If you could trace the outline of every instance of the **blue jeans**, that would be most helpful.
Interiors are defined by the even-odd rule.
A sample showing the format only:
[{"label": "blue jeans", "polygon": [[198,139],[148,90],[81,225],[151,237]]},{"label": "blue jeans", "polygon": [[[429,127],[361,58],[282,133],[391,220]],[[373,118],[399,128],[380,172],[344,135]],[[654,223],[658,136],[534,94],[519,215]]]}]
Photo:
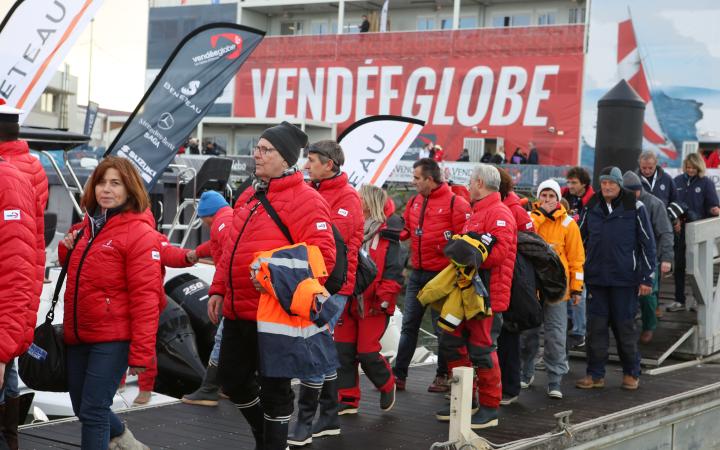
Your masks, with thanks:
[{"label": "blue jeans", "polygon": [[214,345],[210,355],[209,360],[213,365],[217,366],[219,365],[220,351],[221,344],[224,325],[224,318],[222,318],[217,329],[214,340]]},{"label": "blue jeans", "polygon": [[111,438],[121,435],[126,427],[111,410],[114,396],[119,386],[120,381],[128,366],[129,341],[74,345],[67,347],[68,388],[74,412],[82,424],[81,450],[107,450]]},{"label": "blue jeans", "polygon": [[590,285],[588,289],[588,325],[587,348],[587,368],[586,373],[595,379],[604,378],[605,374],[605,366],[608,359],[609,337],[609,328],[613,331],[624,374],[639,377],[640,373],[640,356],[637,343],[638,339],[635,321],[635,316],[638,309],[638,286],[628,287],[604,287]]},{"label": "blue jeans", "polygon": [[568,303],[567,308],[571,321],[572,319],[573,326],[569,334],[576,336],[580,336],[584,337],[586,334],[586,306],[587,290],[584,286],[582,293],[581,299],[578,305],[572,305],[572,298]]},{"label": "blue jeans", "polygon": [[[403,380],[407,378],[409,365],[417,346],[418,334],[426,308],[418,301],[417,296],[419,292],[439,272],[433,272],[413,269],[408,280],[403,308],[403,318],[401,335],[393,372],[396,377]],[[447,363],[443,355],[439,353],[437,375],[447,375]],[[431,307],[431,313],[435,335],[439,338],[442,332],[436,323],[440,313]]]},{"label": "blue jeans", "polygon": [[525,331],[522,336],[521,343],[522,379],[527,382],[535,374],[535,362],[540,346],[540,327],[544,328],[544,350],[543,355],[548,377],[548,384],[560,384],[563,376],[568,373],[569,368],[565,346],[566,342],[567,318],[567,307],[564,301],[553,304],[546,301],[543,305],[543,324],[539,327]]},{"label": "blue jeans", "polygon": [[19,397],[19,379],[16,365],[14,363],[14,359],[6,365],[3,385],[0,389],[0,405],[4,404],[6,395],[9,398],[15,398]]},{"label": "blue jeans", "polygon": [[[348,299],[348,296],[338,294],[334,294],[328,301],[334,301],[338,306],[338,313],[330,320],[329,325],[331,330],[334,330],[335,327],[340,318],[341,317]],[[322,384],[325,378],[336,378],[337,374],[336,372],[337,368],[332,368],[326,373],[322,376],[312,377],[301,381],[307,384]]]}]

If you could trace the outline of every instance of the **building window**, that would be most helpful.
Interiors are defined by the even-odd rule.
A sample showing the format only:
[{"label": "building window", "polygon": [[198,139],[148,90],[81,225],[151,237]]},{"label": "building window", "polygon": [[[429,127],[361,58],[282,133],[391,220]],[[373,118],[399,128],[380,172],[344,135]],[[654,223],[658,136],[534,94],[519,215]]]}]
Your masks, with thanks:
[{"label": "building window", "polygon": [[280,35],[302,35],[303,27],[303,22],[283,22],[281,25]]},{"label": "building window", "polygon": [[42,112],[51,113],[55,112],[55,94],[48,92],[44,92],[46,93],[41,94],[40,103],[40,109]]},{"label": "building window", "polygon": [[434,17],[424,17],[420,16],[422,17],[418,17],[417,24],[417,30],[420,31],[431,30],[435,29],[435,21]]},{"label": "building window", "polygon": [[538,19],[538,25],[552,25],[556,24],[556,13],[554,12],[544,12],[539,14]]},{"label": "building window", "polygon": [[569,16],[568,23],[572,24],[581,23],[585,23],[585,18],[586,10],[584,7],[580,8],[579,6],[575,8],[569,8]]},{"label": "building window", "polygon": [[531,19],[530,14],[515,14],[511,15],[494,16],[492,20],[492,27],[508,27],[529,26],[531,23]]},{"label": "building window", "polygon": [[311,34],[316,35],[321,35],[328,34],[329,30],[328,23],[327,21],[312,21],[311,24]]},{"label": "building window", "polygon": [[477,28],[477,17],[475,16],[461,16],[459,20],[459,29]]},{"label": "building window", "polygon": [[445,30],[453,29],[452,28],[452,19],[451,17],[449,18],[441,18],[440,21],[440,29]]}]

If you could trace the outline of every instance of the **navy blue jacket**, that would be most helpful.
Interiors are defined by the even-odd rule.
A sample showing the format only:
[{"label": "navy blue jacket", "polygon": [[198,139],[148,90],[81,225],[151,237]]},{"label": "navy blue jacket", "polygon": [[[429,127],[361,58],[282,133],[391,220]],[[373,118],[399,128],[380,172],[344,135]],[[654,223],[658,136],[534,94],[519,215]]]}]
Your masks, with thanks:
[{"label": "navy blue jacket", "polygon": [[672,177],[659,166],[657,166],[654,178],[654,183],[653,185],[640,173],[639,168],[636,172],[641,180],[643,189],[663,201],[666,208],[671,202],[676,201],[676,195],[674,182]]},{"label": "navy blue jacket", "polygon": [[609,211],[601,192],[596,193],[585,208],[580,223],[580,227],[586,254],[584,277],[587,285],[626,287],[642,284],[652,286],[656,264],[656,247],[651,224],[645,206],[637,200],[633,192],[621,190],[621,194],[612,202],[612,212]]},{"label": "navy blue jacket", "polygon": [[715,186],[711,179],[707,177],[688,177],[685,173],[675,177],[674,181],[676,189],[676,197],[675,201],[685,203],[695,220],[704,219],[710,217],[710,209],[716,206],[720,206]]}]

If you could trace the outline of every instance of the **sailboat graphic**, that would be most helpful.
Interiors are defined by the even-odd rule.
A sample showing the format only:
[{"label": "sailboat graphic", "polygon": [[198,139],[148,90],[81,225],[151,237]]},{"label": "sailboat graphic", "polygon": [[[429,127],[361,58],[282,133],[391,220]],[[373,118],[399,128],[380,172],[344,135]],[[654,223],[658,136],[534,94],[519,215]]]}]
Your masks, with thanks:
[{"label": "sailboat graphic", "polygon": [[618,23],[618,37],[617,60],[619,77],[626,80],[646,103],[643,130],[643,147],[661,152],[670,159],[677,159],[678,153],[673,143],[666,136],[659,123],[653,103],[646,75],[638,49],[636,37],[631,17],[624,21]]}]

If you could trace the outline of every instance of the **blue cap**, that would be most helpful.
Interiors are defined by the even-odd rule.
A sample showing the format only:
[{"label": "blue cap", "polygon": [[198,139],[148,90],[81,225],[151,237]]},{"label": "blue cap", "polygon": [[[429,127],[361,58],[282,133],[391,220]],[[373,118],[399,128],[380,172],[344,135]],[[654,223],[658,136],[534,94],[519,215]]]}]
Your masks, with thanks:
[{"label": "blue cap", "polygon": [[216,191],[206,191],[201,196],[198,207],[198,216],[202,218],[215,215],[218,210],[229,205],[225,200],[221,194]]}]

